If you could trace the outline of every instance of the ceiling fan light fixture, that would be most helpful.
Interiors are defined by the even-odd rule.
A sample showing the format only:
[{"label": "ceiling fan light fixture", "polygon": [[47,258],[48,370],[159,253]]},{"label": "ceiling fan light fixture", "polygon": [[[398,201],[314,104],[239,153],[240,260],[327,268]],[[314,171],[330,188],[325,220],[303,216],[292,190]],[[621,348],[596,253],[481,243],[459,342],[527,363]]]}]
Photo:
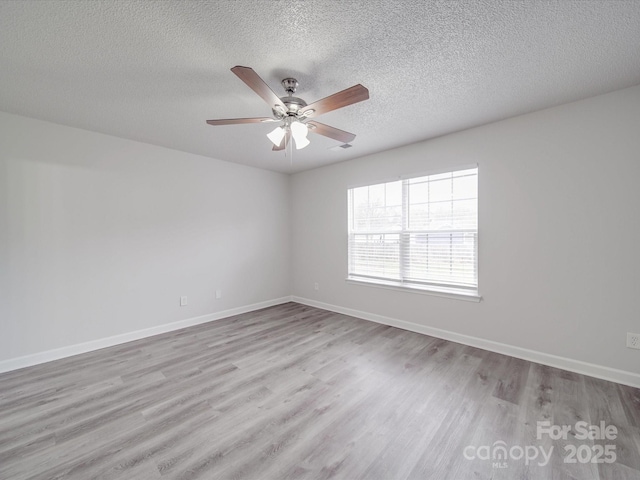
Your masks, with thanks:
[{"label": "ceiling fan light fixture", "polygon": [[293,121],[291,124],[291,129],[293,137],[296,138],[306,137],[308,133],[308,129],[307,125],[301,122],[297,121]]},{"label": "ceiling fan light fixture", "polygon": [[267,136],[271,141],[274,145],[279,146],[285,134],[285,131],[283,127],[279,126],[273,130],[273,131],[268,134],[267,135]]},{"label": "ceiling fan light fixture", "polygon": [[310,144],[310,141],[305,137],[296,138],[294,137],[295,144],[297,150],[304,148]]},{"label": "ceiling fan light fixture", "polygon": [[296,145],[296,149],[301,149],[305,147],[311,142],[307,139],[308,129],[307,125],[298,121],[291,122],[291,133],[294,139]]}]

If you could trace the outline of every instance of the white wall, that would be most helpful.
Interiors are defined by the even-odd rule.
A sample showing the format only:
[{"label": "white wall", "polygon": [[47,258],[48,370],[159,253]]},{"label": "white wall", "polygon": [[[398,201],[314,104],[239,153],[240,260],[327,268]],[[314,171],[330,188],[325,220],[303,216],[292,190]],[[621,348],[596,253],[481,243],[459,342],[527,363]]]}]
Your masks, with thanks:
[{"label": "white wall", "polygon": [[[0,112],[0,361],[158,326],[290,295],[411,323],[640,374],[640,351],[624,348],[626,331],[640,332],[640,213],[640,86],[292,176],[278,174]],[[400,175],[471,164],[480,164],[480,290],[484,301],[475,303],[346,283],[346,190],[349,185],[388,180]],[[189,306],[178,307],[180,294],[189,296]],[[222,289],[223,299],[215,300],[214,290]]]},{"label": "white wall", "polygon": [[[279,298],[290,294],[290,224],[288,176],[0,112],[0,361],[154,327],[185,319]],[[189,306],[180,308],[179,296],[188,295]],[[215,300],[214,290],[222,289],[222,299]]]},{"label": "white wall", "polygon": [[[625,348],[626,332],[640,332],[640,204],[640,86],[511,119],[416,144],[298,174],[292,177],[293,294],[308,300],[382,316],[620,370],[640,374],[640,351]],[[470,165],[479,164],[479,288],[484,301],[475,303],[346,283],[347,263],[347,186],[389,180],[401,174],[424,173],[436,169]],[[313,290],[314,282],[320,283],[320,291]]]}]

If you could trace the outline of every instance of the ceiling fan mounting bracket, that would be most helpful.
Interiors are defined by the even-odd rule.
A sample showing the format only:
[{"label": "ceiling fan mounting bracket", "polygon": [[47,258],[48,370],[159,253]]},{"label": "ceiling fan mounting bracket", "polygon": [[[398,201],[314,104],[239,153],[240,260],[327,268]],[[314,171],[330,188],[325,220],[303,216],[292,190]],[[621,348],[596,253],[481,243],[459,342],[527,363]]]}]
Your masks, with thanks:
[{"label": "ceiling fan mounting bracket", "polygon": [[281,83],[283,87],[288,94],[290,96],[291,96],[295,93],[297,88],[299,84],[297,80],[294,78],[289,77],[282,80]]}]

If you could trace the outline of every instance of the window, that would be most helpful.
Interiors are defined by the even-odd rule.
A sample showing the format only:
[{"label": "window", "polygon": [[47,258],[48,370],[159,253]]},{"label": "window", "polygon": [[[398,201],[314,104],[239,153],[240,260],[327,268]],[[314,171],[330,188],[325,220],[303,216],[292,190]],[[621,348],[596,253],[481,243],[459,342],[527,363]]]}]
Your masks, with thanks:
[{"label": "window", "polygon": [[477,264],[478,239],[477,220],[477,184],[478,168],[449,172],[348,189],[348,279],[400,287],[412,288],[472,296],[477,296],[478,277]]}]

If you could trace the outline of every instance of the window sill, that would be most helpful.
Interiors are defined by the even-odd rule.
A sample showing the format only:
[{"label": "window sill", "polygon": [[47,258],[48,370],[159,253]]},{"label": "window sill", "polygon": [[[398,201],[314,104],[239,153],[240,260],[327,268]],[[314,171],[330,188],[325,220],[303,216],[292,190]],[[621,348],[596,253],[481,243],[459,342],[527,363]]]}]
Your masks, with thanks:
[{"label": "window sill", "polygon": [[447,298],[451,298],[461,300],[473,302],[480,302],[482,298],[477,291],[472,291],[453,288],[426,286],[422,287],[413,285],[409,286],[389,281],[373,280],[366,280],[358,278],[347,277],[345,282],[359,285],[370,286],[406,292],[423,294]]}]

